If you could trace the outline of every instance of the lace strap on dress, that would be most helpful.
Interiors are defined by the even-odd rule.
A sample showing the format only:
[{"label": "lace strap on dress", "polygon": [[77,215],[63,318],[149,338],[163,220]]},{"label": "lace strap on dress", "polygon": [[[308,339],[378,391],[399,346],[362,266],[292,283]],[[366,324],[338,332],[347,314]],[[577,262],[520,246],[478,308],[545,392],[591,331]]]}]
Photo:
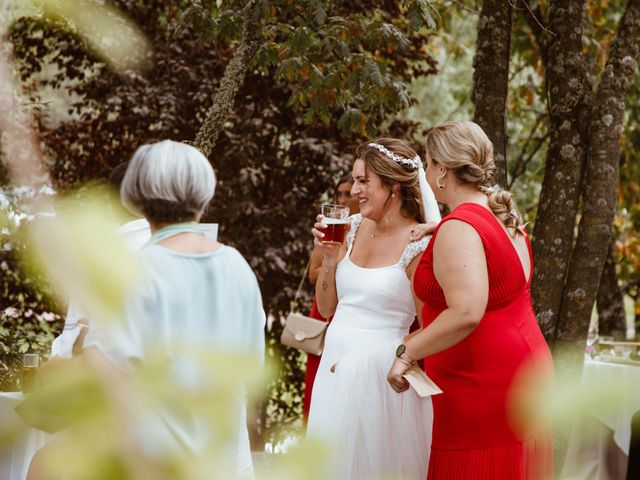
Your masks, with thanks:
[{"label": "lace strap on dress", "polygon": [[347,249],[350,249],[354,241],[357,230],[361,223],[363,218],[361,214],[354,214],[349,217],[349,222],[350,228],[348,234],[347,232],[346,241]]},{"label": "lace strap on dress", "polygon": [[419,254],[425,251],[428,245],[432,235],[428,235],[416,241],[409,242],[404,251],[400,259],[399,264],[403,269],[406,269],[414,258]]}]

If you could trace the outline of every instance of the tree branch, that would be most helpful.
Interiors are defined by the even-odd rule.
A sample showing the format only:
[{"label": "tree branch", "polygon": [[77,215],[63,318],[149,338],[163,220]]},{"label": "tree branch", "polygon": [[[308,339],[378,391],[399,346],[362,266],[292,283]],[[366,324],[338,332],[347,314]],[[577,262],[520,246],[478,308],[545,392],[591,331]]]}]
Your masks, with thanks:
[{"label": "tree branch", "polygon": [[512,174],[508,185],[508,189],[511,189],[513,185],[518,178],[525,173],[528,165],[533,159],[540,149],[544,144],[550,137],[550,133],[548,131],[544,136],[540,137],[532,150],[524,161],[521,160],[525,152],[524,146],[518,161],[516,162],[516,166]]},{"label": "tree branch", "polygon": [[232,111],[236,95],[244,80],[247,67],[260,45],[260,27],[252,17],[251,12],[247,7],[244,12],[243,36],[240,45],[226,69],[214,99],[213,104],[208,111],[204,121],[197,134],[194,145],[198,148],[207,156],[211,154],[219,136],[223,129],[225,120]]},{"label": "tree branch", "polygon": [[633,288],[640,286],[640,276],[638,276],[631,279],[622,286],[621,289],[624,294],[628,294]]},{"label": "tree branch", "polygon": [[[545,66],[547,63],[547,51],[548,43],[545,38],[545,34],[552,36],[556,35],[553,31],[548,28],[546,23],[544,20],[544,16],[539,4],[534,8],[532,9],[529,3],[529,0],[520,0],[520,2],[525,8],[517,8],[524,12],[525,19],[530,28],[535,40],[542,60]],[[519,5],[518,0],[516,0],[516,5]]]}]

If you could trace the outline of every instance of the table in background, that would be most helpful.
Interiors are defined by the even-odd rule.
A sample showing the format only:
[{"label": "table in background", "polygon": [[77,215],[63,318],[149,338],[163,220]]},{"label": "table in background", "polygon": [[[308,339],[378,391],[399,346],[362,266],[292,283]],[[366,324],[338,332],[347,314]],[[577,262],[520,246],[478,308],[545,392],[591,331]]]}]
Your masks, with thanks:
[{"label": "table in background", "polygon": [[593,360],[586,360],[583,369],[583,385],[594,385],[607,384],[612,378],[627,386],[634,395],[631,401],[620,405],[615,408],[593,407],[587,419],[574,427],[569,440],[567,451],[560,478],[565,480],[576,479],[620,480],[625,478],[627,467],[631,435],[631,421],[634,414],[640,410],[640,366],[620,364]]},{"label": "table in background", "polygon": [[25,480],[30,463],[35,452],[45,444],[47,434],[37,429],[25,427],[13,408],[20,403],[23,397],[22,392],[0,392],[0,430],[5,434],[16,430],[17,434],[9,444],[0,444],[0,480]]}]

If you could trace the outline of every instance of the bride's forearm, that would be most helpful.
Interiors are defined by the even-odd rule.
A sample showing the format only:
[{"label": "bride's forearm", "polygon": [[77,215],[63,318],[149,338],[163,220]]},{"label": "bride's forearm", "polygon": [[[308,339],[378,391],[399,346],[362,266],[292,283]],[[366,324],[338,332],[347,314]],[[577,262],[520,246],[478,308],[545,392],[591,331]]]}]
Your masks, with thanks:
[{"label": "bride's forearm", "polygon": [[328,318],[335,313],[338,301],[335,280],[335,275],[337,264],[333,265],[323,261],[316,285],[316,300],[319,313],[325,318]]}]

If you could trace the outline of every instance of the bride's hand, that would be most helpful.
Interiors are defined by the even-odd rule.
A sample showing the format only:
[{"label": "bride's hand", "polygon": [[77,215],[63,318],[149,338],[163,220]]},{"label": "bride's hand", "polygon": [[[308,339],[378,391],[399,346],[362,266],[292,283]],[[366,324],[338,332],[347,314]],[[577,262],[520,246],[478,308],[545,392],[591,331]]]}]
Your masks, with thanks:
[{"label": "bride's hand", "polygon": [[409,383],[402,375],[409,369],[411,365],[407,362],[401,358],[396,358],[389,371],[387,377],[388,382],[394,391],[401,393],[405,391],[409,388]]},{"label": "bride's hand", "polygon": [[324,261],[328,262],[330,266],[335,266],[337,263],[341,248],[342,245],[335,243],[323,243],[322,239],[324,236],[323,230],[327,229],[327,225],[323,223],[324,217],[322,214],[318,214],[316,218],[316,222],[313,229],[311,231],[314,237],[314,246],[322,253]]},{"label": "bride's hand", "polygon": [[416,241],[421,239],[425,236],[432,233],[437,227],[438,223],[430,222],[432,223],[424,223],[416,225],[412,230],[411,233],[410,241]]}]

